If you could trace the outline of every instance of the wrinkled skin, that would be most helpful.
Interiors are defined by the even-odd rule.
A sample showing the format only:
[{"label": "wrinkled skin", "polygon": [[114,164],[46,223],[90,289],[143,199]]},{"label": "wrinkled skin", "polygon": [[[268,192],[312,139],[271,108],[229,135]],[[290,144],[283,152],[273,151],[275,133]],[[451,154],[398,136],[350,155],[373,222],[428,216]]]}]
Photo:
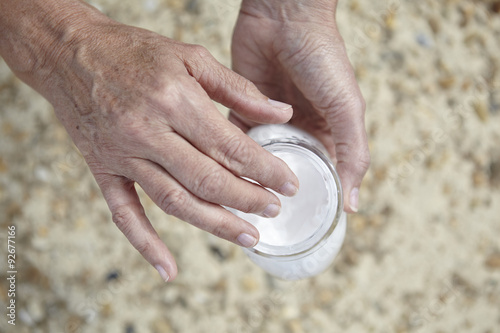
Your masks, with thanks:
[{"label": "wrinkled skin", "polygon": [[[293,105],[294,113],[290,123],[299,127],[315,135],[325,146],[335,162],[344,190],[344,209],[348,212],[357,212],[359,187],[370,163],[364,120],[365,104],[346,53],[343,41],[337,29],[334,17],[335,5],[331,0],[327,5],[332,7],[320,7],[320,2],[294,1],[292,8],[277,8],[263,1],[244,1],[234,32],[232,48],[233,60],[233,69],[256,84],[260,91],[270,97]],[[245,131],[256,124],[250,120],[233,113],[230,119]]]},{"label": "wrinkled skin", "polygon": [[[157,269],[165,280],[172,280],[178,274],[175,260],[150,223],[139,200],[134,184],[138,184],[161,209],[202,229],[242,246],[255,246],[259,236],[255,227],[224,209],[222,205],[265,216],[276,216],[279,212],[280,200],[265,187],[287,195],[294,195],[299,185],[296,177],[283,162],[259,146],[219,112],[211,100],[216,100],[246,117],[264,123],[283,123],[290,119],[292,112],[290,105],[270,101],[250,82],[217,62],[204,47],[177,42],[149,31],[124,25],[111,20],[90,7],[79,4],[57,17],[58,24],[52,25],[59,31],[46,31],[47,21],[54,9],[44,7],[54,2],[41,2],[38,8],[33,9],[33,3],[21,1],[11,5],[26,4],[25,13],[33,10],[46,11],[43,19],[35,11],[32,22],[21,30],[16,24],[6,25],[7,37],[0,42],[2,55],[17,75],[41,93],[53,104],[56,114],[85,158],[112,212],[113,220],[135,248]],[[19,48],[19,36],[40,34]],[[253,179],[263,186],[246,181],[242,177]]]},{"label": "wrinkled skin", "polygon": [[[89,77],[82,85],[68,84],[75,88],[64,102],[55,104],[57,113],[84,156],[101,189],[113,215],[113,220],[134,246],[155,266],[166,256],[169,279],[175,272],[173,259],[145,216],[133,185],[138,183],[158,206],[168,214],[174,215],[218,236],[244,246],[253,246],[259,234],[253,226],[231,214],[219,205],[224,205],[248,212],[264,215],[269,204],[280,206],[278,198],[270,192],[239,177],[246,177],[257,180],[261,185],[283,192],[283,184],[292,183],[298,185],[296,178],[283,163],[262,149],[223,117],[211,102],[210,97],[257,120],[274,123],[286,121],[291,116],[291,109],[283,110],[271,106],[252,84],[222,66],[203,48],[179,43],[146,31],[134,28],[112,26],[100,31],[100,36],[108,36],[110,43],[117,43],[114,48],[84,50],[73,65],[80,71],[79,77]],[[255,238],[248,244],[238,237],[243,233]],[[68,113],[67,106],[74,102],[75,109]]]},{"label": "wrinkled skin", "polygon": [[[244,10],[236,27],[234,43],[234,68],[255,83],[265,94],[261,93],[253,83],[218,63],[203,47],[181,43],[148,31],[115,22],[82,1],[34,0],[2,0],[0,4],[0,54],[18,77],[38,91],[54,106],[56,114],[83,155],[104,195],[116,224],[136,249],[157,269],[164,280],[173,280],[178,273],[175,260],[150,223],[139,200],[134,184],[138,184],[161,209],[215,235],[246,247],[255,245],[259,237],[257,229],[220,206],[227,206],[268,217],[277,216],[280,206],[278,198],[265,187],[286,195],[294,195],[299,187],[298,180],[285,163],[264,150],[218,112],[211,99],[233,109],[232,120],[242,128],[259,123],[285,123],[292,117],[292,107],[268,98],[287,100],[296,107],[292,122],[318,136],[338,161],[338,169],[346,188],[358,187],[368,164],[363,118],[364,106],[338,34],[333,24],[326,24],[329,29],[325,34],[318,25],[262,18]],[[271,41],[269,32],[282,34],[279,41]],[[258,184],[246,181],[242,177],[253,178]],[[271,2],[277,6],[294,2]]]}]

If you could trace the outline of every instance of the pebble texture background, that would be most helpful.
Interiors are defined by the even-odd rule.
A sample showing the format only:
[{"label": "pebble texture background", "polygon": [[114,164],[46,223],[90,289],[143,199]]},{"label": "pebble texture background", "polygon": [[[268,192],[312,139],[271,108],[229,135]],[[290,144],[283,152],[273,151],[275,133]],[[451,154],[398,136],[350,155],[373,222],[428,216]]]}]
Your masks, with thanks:
[{"label": "pebble texture background", "polygon": [[[300,282],[283,282],[270,277],[248,260],[238,248],[159,211],[146,196],[142,196],[149,217],[177,259],[180,276],[172,283],[165,284],[113,225],[105,203],[91,175],[46,101],[14,77],[0,58],[0,308],[0,332],[105,332],[109,333],[170,332],[365,332],[388,333],[419,332],[500,332],[500,3],[496,1],[472,1],[340,0],[337,18],[367,104],[367,125],[373,162],[361,191],[361,212],[349,219],[346,242],[334,265],[320,276]],[[186,42],[205,45],[221,63],[230,66],[230,40],[239,5],[237,0],[99,0],[91,3],[116,20],[152,30]],[[6,325],[6,236],[8,224],[17,226],[17,326]]]}]

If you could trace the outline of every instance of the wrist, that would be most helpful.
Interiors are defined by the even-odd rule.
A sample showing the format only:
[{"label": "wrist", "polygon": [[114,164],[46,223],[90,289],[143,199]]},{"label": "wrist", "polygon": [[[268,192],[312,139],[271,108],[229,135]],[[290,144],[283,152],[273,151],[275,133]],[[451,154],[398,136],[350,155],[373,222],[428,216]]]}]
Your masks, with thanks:
[{"label": "wrist", "polygon": [[276,21],[285,23],[290,22],[317,23],[326,24],[331,23],[335,24],[335,16],[337,0],[289,0],[285,1],[281,0],[242,0],[241,11],[252,16],[270,19]]},{"label": "wrist", "polygon": [[0,37],[0,54],[15,74],[25,82],[37,90],[43,93],[48,86],[47,82],[57,70],[56,66],[61,66],[74,55],[81,41],[90,34],[90,28],[93,22],[101,20],[106,17],[94,8],[80,1],[57,1],[45,0],[37,1],[7,0],[0,3],[0,29],[3,33]]}]

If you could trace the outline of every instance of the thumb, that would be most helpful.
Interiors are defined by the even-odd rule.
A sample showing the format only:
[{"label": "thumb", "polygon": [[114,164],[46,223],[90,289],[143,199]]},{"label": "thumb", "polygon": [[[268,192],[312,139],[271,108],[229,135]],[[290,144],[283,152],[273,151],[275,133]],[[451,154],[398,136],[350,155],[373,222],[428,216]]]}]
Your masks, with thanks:
[{"label": "thumb", "polygon": [[361,103],[354,103],[350,106],[346,106],[341,114],[328,119],[328,122],[331,127],[333,137],[335,144],[330,155],[337,161],[336,168],[340,178],[343,189],[344,209],[346,212],[353,213],[358,211],[359,189],[363,178],[367,171],[370,164],[370,156],[364,122],[364,103],[361,98]]},{"label": "thumb", "polygon": [[271,124],[284,123],[291,119],[293,111],[291,105],[270,99],[260,92],[256,86],[250,81],[219,63],[204,47],[197,45],[193,45],[194,52],[192,52],[184,59],[186,67],[190,75],[194,77],[212,99],[220,103],[233,110],[247,120],[259,123],[267,123]]},{"label": "thumb", "polygon": [[309,47],[301,50],[291,57],[286,57],[286,53],[282,54],[282,61],[290,74],[293,82],[322,118],[326,121],[334,144],[329,145],[329,151],[333,159],[337,161],[336,167],[343,187],[344,210],[351,213],[358,211],[358,199],[361,182],[370,165],[370,158],[364,121],[365,103],[355,77],[354,72],[350,63],[342,40],[338,32],[334,31],[328,34],[314,32],[306,33],[302,38],[294,37],[302,43],[296,43],[291,45],[309,45]]}]

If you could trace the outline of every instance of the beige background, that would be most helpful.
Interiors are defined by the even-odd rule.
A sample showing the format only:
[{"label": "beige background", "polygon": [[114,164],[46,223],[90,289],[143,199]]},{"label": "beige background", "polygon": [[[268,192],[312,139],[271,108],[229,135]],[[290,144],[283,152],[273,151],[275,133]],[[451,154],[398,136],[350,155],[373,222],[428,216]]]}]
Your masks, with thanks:
[{"label": "beige background", "polygon": [[[345,245],[332,267],[316,278],[298,282],[285,282],[272,279],[251,263],[236,246],[210,236],[181,221],[168,217],[144,197],[149,217],[177,259],[180,273],[175,281],[166,285],[113,225],[105,203],[93,179],[46,101],[14,77],[4,62],[0,60],[0,256],[0,308],[5,309],[7,297],[5,274],[7,225],[16,225],[18,232],[17,327],[8,326],[3,309],[0,319],[0,332],[348,332],[500,332],[500,97],[499,56],[500,18],[498,1],[461,1],[341,0],[337,18],[367,104],[367,125],[373,162],[361,191],[361,213],[350,217]],[[223,64],[230,65],[230,37],[240,4],[235,0],[149,0],[145,1],[101,0],[92,3],[117,20],[207,47]]]}]

